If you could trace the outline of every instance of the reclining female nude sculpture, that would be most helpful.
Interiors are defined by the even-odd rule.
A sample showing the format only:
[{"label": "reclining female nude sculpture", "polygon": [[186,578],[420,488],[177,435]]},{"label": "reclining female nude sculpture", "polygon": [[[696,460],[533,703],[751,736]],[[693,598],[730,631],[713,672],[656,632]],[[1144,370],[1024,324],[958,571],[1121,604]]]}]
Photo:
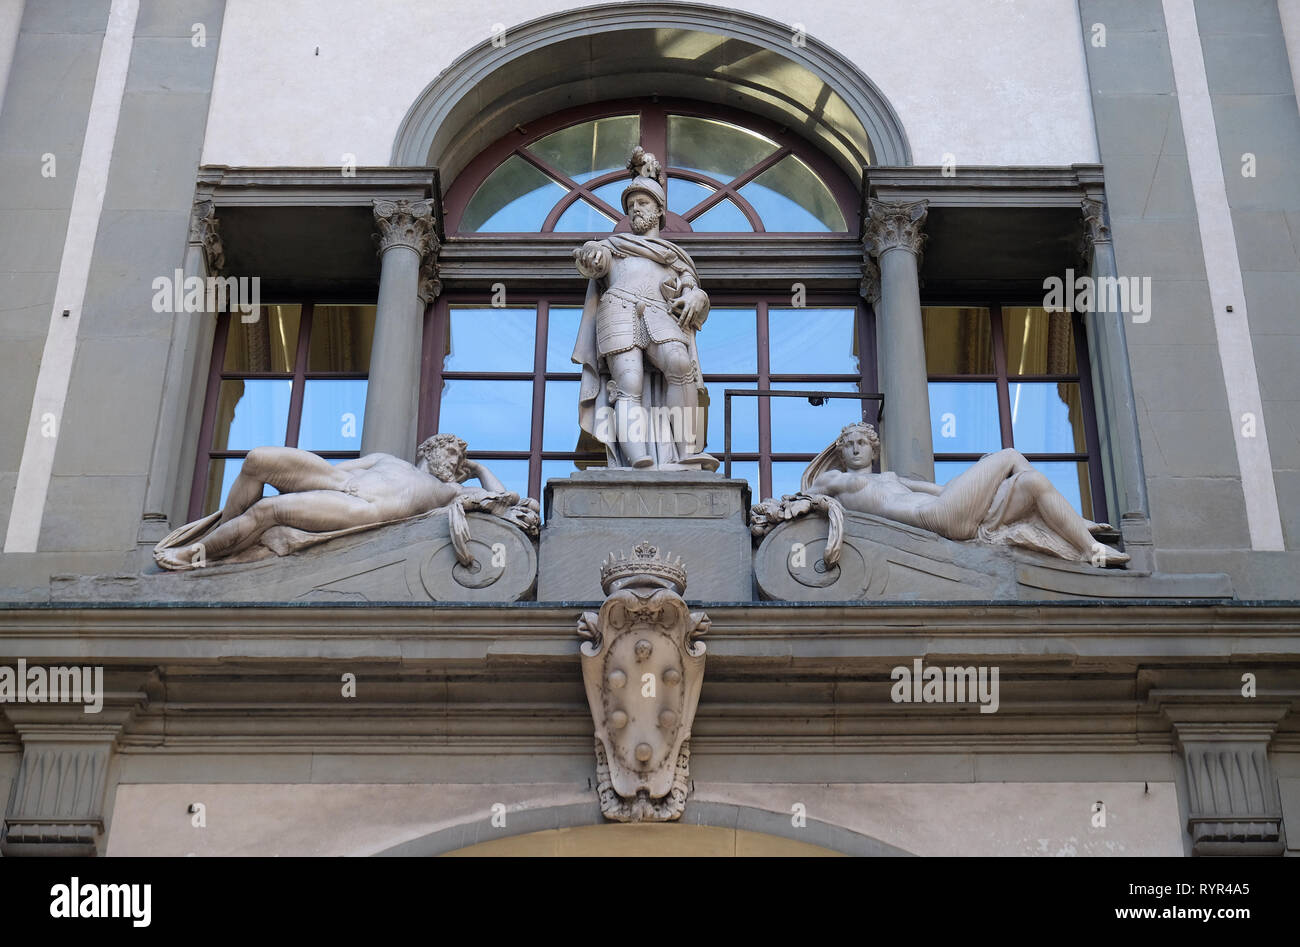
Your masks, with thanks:
[{"label": "reclining female nude sculpture", "polygon": [[[472,563],[465,512],[479,511],[501,516],[535,537],[539,519],[537,502],[508,491],[486,467],[466,457],[467,444],[454,434],[436,434],[419,445],[415,466],[390,454],[377,453],[333,465],[309,451],[284,447],[261,447],[250,451],[230,490],[224,509],[173,531],[154,548],[154,559],[163,570],[184,571],[218,563],[253,561],[275,555],[283,556],[328,539],[446,509],[454,548],[462,566]],[[483,488],[461,486],[461,481],[476,477]],[[276,488],[280,495],[262,497],[265,484]]]},{"label": "reclining female nude sculpture", "polygon": [[832,526],[824,560],[831,566],[838,560],[842,542],[843,510],[859,511],[931,531],[953,541],[979,540],[991,544],[1018,545],[1069,560],[1090,562],[1096,566],[1123,565],[1131,557],[1097,541],[1092,534],[1111,528],[1082,518],[1043,473],[1034,469],[1019,451],[1006,449],[987,455],[945,485],[903,478],[892,472],[874,473],[870,468],[881,444],[873,425],[858,421],[845,427],[836,442],[821,452],[804,472],[800,494],[755,505],[751,518],[751,531],[762,537],[782,521],[812,512],[825,512]]}]

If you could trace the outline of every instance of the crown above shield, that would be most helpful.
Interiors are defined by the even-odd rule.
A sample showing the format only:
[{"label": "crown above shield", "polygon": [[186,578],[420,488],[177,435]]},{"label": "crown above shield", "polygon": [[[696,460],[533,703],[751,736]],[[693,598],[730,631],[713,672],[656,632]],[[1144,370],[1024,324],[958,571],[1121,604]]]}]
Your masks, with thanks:
[{"label": "crown above shield", "polygon": [[671,552],[661,558],[658,548],[644,541],[634,548],[630,557],[622,553],[611,553],[601,566],[600,573],[601,586],[606,595],[628,586],[644,586],[670,588],[680,595],[685,591],[687,580],[687,571],[680,556],[673,560]]}]

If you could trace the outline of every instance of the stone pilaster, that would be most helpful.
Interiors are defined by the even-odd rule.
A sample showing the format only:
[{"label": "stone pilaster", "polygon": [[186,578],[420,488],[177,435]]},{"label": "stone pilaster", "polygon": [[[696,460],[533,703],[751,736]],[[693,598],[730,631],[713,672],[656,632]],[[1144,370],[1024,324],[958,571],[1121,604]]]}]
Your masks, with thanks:
[{"label": "stone pilaster", "polygon": [[156,678],[131,672],[104,674],[103,706],[98,713],[87,713],[83,703],[5,703],[0,709],[22,741],[22,759],[5,815],[0,851],[6,856],[102,856],[116,780],[115,756],[119,737],[139,709],[147,703],[146,689],[156,684]]},{"label": "stone pilaster", "polygon": [[[160,412],[137,540],[136,560],[141,568],[152,569],[152,547],[170,532],[172,517],[183,521],[190,478],[184,474],[194,468],[196,445],[184,443],[187,425],[196,431],[206,392],[207,373],[216,327],[215,313],[171,313],[171,340],[163,382]],[[214,200],[200,197],[193,202],[182,274],[185,280],[225,275],[226,262]]]},{"label": "stone pilaster", "polygon": [[[868,258],[874,257],[879,267],[879,303],[876,307],[878,370],[881,390],[885,397],[882,433],[883,451],[882,468],[895,471],[903,477],[934,481],[934,466],[924,342],[919,291],[920,254],[925,238],[923,227],[928,211],[928,201],[888,202],[869,199],[865,216],[864,249]],[[869,292],[870,272],[864,281]]]},{"label": "stone pilaster", "polygon": [[[1092,358],[1095,399],[1104,470],[1112,518],[1123,534],[1125,551],[1133,557],[1128,569],[1143,571],[1154,569],[1154,552],[1133,385],[1130,372],[1124,312],[1103,309],[1111,294],[1098,291],[1094,295],[1098,311],[1084,315]],[[1080,202],[1083,230],[1081,252],[1096,287],[1118,276],[1105,202],[1087,197]]]},{"label": "stone pilaster", "polygon": [[361,446],[361,453],[385,452],[407,459],[414,459],[420,373],[421,338],[424,308],[440,291],[436,258],[439,246],[432,200],[375,200],[374,217],[378,232],[375,236],[381,259],[380,283]]},{"label": "stone pilaster", "polygon": [[1289,707],[1286,703],[1268,703],[1252,697],[1210,698],[1205,702],[1192,702],[1185,696],[1161,708],[1172,724],[1184,760],[1188,797],[1188,829],[1195,855],[1280,855],[1283,851],[1281,802],[1268,754],[1269,742]]}]

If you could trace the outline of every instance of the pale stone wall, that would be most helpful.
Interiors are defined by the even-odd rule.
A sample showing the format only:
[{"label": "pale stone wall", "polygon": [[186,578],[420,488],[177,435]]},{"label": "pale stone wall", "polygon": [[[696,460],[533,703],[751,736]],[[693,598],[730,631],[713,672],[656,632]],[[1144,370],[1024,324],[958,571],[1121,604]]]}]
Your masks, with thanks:
[{"label": "pale stone wall", "polygon": [[[570,784],[492,785],[265,784],[251,785],[136,784],[119,786],[107,851],[108,856],[235,856],[366,856],[457,825],[466,828],[466,845],[521,835],[518,825],[524,812],[590,804],[593,825],[600,825],[592,790]],[[872,784],[698,783],[686,811],[712,803],[768,811],[789,820],[800,803],[809,823],[821,823],[871,837],[903,851],[923,856],[1179,856],[1183,855],[1178,799],[1173,782],[878,783]],[[188,806],[195,801],[206,805],[205,828],[192,827]],[[1106,805],[1106,826],[1093,826],[1093,807],[1099,800]],[[492,826],[493,804],[504,805],[505,827]],[[809,844],[825,844],[826,835],[808,831]],[[786,835],[799,840],[798,829]]]},{"label": "pale stone wall", "polygon": [[[608,4],[552,0],[487,0],[468,8],[454,3],[390,0],[359,5],[351,0],[231,0],[227,8],[203,155],[203,163],[254,166],[337,165],[350,153],[359,165],[388,165],[394,137],[407,109],[425,87],[459,56],[490,38],[494,23],[508,27],[561,11]],[[949,153],[959,165],[1064,165],[1098,160],[1075,0],[908,0],[826,0],[793,8],[779,0],[752,0],[724,5],[783,23],[800,22],[808,34],[834,47],[876,83],[897,112],[909,138],[915,164],[939,165]]]}]

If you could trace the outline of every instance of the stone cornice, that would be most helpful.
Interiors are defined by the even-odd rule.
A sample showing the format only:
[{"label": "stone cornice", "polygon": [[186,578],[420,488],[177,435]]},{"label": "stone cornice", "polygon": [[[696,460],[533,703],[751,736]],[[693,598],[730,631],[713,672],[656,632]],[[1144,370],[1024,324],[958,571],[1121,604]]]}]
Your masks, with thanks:
[{"label": "stone cornice", "polygon": [[[863,243],[856,235],[819,236],[812,239],[768,234],[756,234],[740,239],[698,233],[669,235],[690,254],[711,293],[724,282],[752,289],[756,280],[779,283],[786,287],[797,281],[809,287],[857,288],[862,276]],[[476,235],[451,237],[444,241],[439,253],[440,276],[444,281],[486,287],[500,280],[512,287],[562,280],[576,289],[582,285],[573,268],[572,251],[585,237],[579,234],[568,240],[549,234],[517,236]]]},{"label": "stone cornice", "polygon": [[875,199],[894,201],[929,200],[931,208],[998,207],[1077,207],[1083,197],[1101,198],[1103,185],[1102,166],[1090,164],[1078,164],[1066,167],[1032,167],[1000,166],[940,168],[911,166],[903,167],[874,166],[863,169],[867,194]]},{"label": "stone cornice", "polygon": [[349,169],[351,173],[346,174],[338,167],[263,168],[249,167],[204,166],[197,175],[198,200],[213,200],[219,210],[224,207],[349,206],[370,206],[374,199],[406,200],[437,199],[440,192],[437,168],[390,167]]},{"label": "stone cornice", "polygon": [[[937,654],[982,655],[1028,662],[1029,655],[1071,664],[1096,659],[1111,667],[1135,667],[1154,660],[1171,665],[1239,665],[1250,659],[1300,663],[1300,603],[1194,604],[1061,603],[740,604],[691,602],[693,608],[706,607],[712,619],[710,655],[721,662],[731,658],[808,664],[849,659],[864,662]],[[104,664],[206,663],[241,658],[259,661],[366,659],[450,664],[575,658],[572,624],[587,602],[558,607],[544,604],[487,607],[452,605],[279,605],[162,607],[0,606],[0,652],[42,661],[81,659],[89,637]]]},{"label": "stone cornice", "polygon": [[919,255],[926,237],[923,230],[928,211],[928,200],[921,200],[909,202],[893,201],[881,201],[873,198],[868,200],[864,220],[864,245],[869,253],[877,257],[890,250],[903,249]]}]

